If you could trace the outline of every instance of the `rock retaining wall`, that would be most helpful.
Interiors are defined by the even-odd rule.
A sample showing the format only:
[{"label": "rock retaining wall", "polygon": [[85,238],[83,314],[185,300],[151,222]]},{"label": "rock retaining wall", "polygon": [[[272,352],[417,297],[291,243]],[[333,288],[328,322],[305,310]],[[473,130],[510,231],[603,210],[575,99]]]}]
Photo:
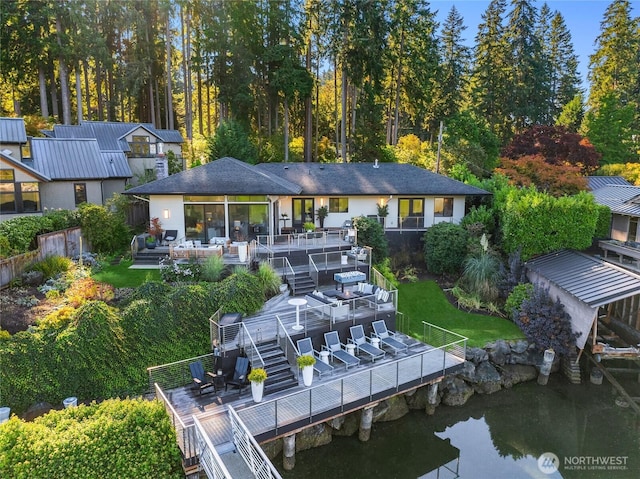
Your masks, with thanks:
[{"label": "rock retaining wall", "polygon": [[[373,422],[392,421],[400,418],[412,410],[423,410],[428,414],[434,414],[436,407],[440,404],[451,406],[462,406],[474,394],[491,394],[505,388],[509,388],[518,383],[536,379],[544,354],[537,351],[533,345],[523,340],[512,342],[500,340],[489,344],[484,348],[467,348],[464,368],[459,374],[443,378],[434,401],[430,404],[428,400],[428,385],[423,386],[380,402],[374,409]],[[296,434],[296,452],[330,443],[332,435],[349,436],[358,433],[361,411],[356,411],[308,428]],[[282,452],[283,445],[282,438],[261,445],[271,460]],[[552,372],[559,370],[559,362],[556,358]]]}]

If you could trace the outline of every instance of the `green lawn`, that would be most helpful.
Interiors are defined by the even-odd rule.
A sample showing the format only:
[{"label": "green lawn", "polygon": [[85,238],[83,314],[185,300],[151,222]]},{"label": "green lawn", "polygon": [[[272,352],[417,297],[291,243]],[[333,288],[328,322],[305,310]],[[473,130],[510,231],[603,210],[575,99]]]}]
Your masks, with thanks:
[{"label": "green lawn", "polygon": [[524,335],[516,325],[507,319],[477,314],[471,314],[453,307],[436,282],[432,281],[425,281],[416,283],[400,284],[399,289],[398,309],[406,316],[408,327],[406,333],[418,338],[422,336],[422,320],[457,333],[469,338],[468,345],[476,347],[484,347],[486,343],[498,339],[523,339]]},{"label": "green lawn", "polygon": [[117,265],[105,265],[100,272],[94,274],[93,278],[98,281],[110,284],[117,288],[129,287],[134,288],[139,286],[149,280],[160,280],[159,269],[128,269],[132,262],[130,261],[123,261]]}]

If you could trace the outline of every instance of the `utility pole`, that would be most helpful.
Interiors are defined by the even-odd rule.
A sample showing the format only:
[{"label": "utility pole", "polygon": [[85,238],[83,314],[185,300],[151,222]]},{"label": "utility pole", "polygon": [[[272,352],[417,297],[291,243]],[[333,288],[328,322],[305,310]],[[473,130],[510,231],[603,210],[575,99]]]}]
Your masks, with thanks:
[{"label": "utility pole", "polygon": [[440,121],[439,129],[438,142],[437,158],[436,167],[436,173],[439,174],[440,161],[441,149],[443,130],[443,121]]}]

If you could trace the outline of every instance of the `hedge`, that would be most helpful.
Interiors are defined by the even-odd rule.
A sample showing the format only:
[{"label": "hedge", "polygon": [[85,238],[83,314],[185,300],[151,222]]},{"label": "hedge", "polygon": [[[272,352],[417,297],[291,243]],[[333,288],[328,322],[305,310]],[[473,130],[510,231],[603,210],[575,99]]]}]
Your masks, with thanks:
[{"label": "hedge", "polygon": [[184,478],[180,456],[173,428],[161,402],[138,399],[122,400],[107,400],[99,404],[83,405],[58,411],[53,411],[30,422],[25,422],[14,416],[0,427],[0,477],[39,479],[98,478],[102,479],[141,478]]}]

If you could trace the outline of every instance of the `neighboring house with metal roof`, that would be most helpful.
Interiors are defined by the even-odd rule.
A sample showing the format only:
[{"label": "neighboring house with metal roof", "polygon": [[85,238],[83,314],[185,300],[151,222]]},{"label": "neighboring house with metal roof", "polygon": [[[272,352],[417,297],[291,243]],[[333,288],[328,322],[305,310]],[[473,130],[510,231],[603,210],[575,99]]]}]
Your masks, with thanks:
[{"label": "neighboring house with metal roof", "polygon": [[598,315],[600,307],[607,307],[609,319],[618,321],[626,328],[640,332],[640,316],[638,310],[640,299],[640,275],[603,260],[573,251],[564,250],[532,259],[525,263],[529,280],[533,283],[548,287],[552,298],[558,298],[571,318],[572,330],[581,334],[576,341],[578,349],[583,349],[592,328],[596,331]]},{"label": "neighboring house with metal roof", "polygon": [[588,176],[587,179],[588,184],[588,188],[592,191],[605,186],[612,185],[633,186],[627,180],[620,176]]},{"label": "neighboring house with metal roof", "polygon": [[22,162],[23,155],[29,158],[28,149],[28,142],[25,125],[22,118],[18,118],[0,117],[0,151]]},{"label": "neighboring house with metal roof", "polygon": [[0,151],[0,221],[10,219],[17,216],[34,215],[41,215],[42,209],[41,193],[42,185],[50,181],[49,177],[35,170],[30,166],[14,158],[7,153]]},{"label": "neighboring house with metal roof", "polygon": [[624,241],[631,241],[635,242],[640,240],[640,234],[638,218],[640,217],[640,187],[629,185],[611,185],[604,186],[592,191],[597,203],[609,207],[612,213],[611,230],[610,237],[615,240]]},{"label": "neighboring house with metal roof", "polygon": [[74,209],[82,202],[102,204],[115,193],[122,193],[131,174],[127,159],[121,151],[101,152],[96,139],[69,139],[31,138],[31,147],[33,162],[33,169],[47,176],[51,180],[41,186],[41,194],[43,209]]},{"label": "neighboring house with metal roof", "polygon": [[268,163],[253,165],[227,157],[172,176],[136,187],[124,193],[134,195],[150,195],[150,216],[161,218],[164,229],[177,229],[179,237],[207,242],[216,237],[237,237],[247,240],[263,234],[271,235],[280,233],[284,227],[301,231],[303,223],[309,221],[319,225],[316,216],[318,208],[326,206],[329,212],[323,227],[339,228],[356,216],[376,216],[379,204],[387,206],[389,213],[385,221],[385,228],[392,230],[422,230],[441,221],[458,223],[464,217],[466,196],[488,195],[488,192],[412,165],[391,163]]},{"label": "neighboring house with metal roof", "polygon": [[166,177],[166,155],[171,152],[182,161],[182,145],[184,141],[179,131],[175,130],[156,129],[151,123],[136,123],[84,121],[77,125],[55,125],[53,130],[43,131],[46,135],[52,138],[65,138],[69,139],[90,138],[96,139],[101,151],[119,151],[126,155],[133,177],[133,184],[139,183],[139,179],[152,177],[161,178]]}]

